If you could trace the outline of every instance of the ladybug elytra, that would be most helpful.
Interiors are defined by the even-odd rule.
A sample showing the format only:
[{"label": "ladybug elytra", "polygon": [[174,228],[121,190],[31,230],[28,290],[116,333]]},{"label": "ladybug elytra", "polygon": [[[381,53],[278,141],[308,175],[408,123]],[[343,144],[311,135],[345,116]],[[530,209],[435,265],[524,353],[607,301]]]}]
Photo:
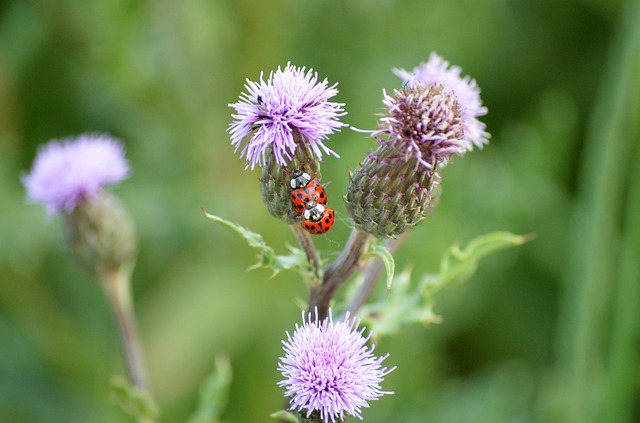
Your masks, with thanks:
[{"label": "ladybug elytra", "polygon": [[335,219],[335,214],[332,208],[326,208],[318,221],[303,220],[301,224],[304,229],[308,232],[315,235],[323,234],[330,230],[334,223]]},{"label": "ladybug elytra", "polygon": [[300,170],[295,170],[291,175],[290,186],[292,190],[290,196],[291,203],[296,211],[302,215],[302,219],[301,226],[308,232],[315,235],[323,234],[330,230],[334,223],[335,219],[335,214],[334,210],[326,207],[327,201],[327,197],[323,187],[316,179],[312,179],[310,175]]},{"label": "ladybug elytra", "polygon": [[294,208],[298,213],[302,214],[310,204],[315,203],[325,206],[327,202],[326,194],[321,184],[315,179],[311,179],[310,175],[299,170],[295,170],[292,176],[290,183],[292,190],[290,196],[291,202]]}]

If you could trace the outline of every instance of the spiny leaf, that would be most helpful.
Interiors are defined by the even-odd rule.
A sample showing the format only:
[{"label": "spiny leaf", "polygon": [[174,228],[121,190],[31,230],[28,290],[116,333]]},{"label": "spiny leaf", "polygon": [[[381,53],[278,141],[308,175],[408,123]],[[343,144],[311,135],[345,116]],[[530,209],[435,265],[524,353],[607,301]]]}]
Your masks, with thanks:
[{"label": "spiny leaf", "polygon": [[202,385],[200,392],[199,402],[196,410],[192,416],[187,423],[218,423],[220,416],[227,405],[229,389],[232,381],[232,371],[228,356],[220,355],[216,357],[214,369]]},{"label": "spiny leaf", "polygon": [[289,247],[291,253],[287,255],[277,255],[272,247],[268,246],[260,234],[251,231],[238,224],[208,213],[203,208],[203,212],[207,218],[222,225],[245,240],[249,246],[255,249],[258,253],[258,262],[248,269],[251,270],[264,267],[272,269],[274,276],[283,270],[292,270],[297,272],[303,276],[306,280],[312,273],[306,256],[302,250],[293,247]]},{"label": "spiny leaf", "polygon": [[477,237],[468,243],[465,249],[460,249],[459,245],[454,245],[442,256],[438,275],[425,277],[425,290],[432,294],[437,290],[449,284],[468,280],[476,271],[480,260],[496,252],[507,248],[521,245],[531,240],[533,235],[517,235],[507,232],[498,231]]},{"label": "spiny leaf", "polygon": [[266,244],[261,235],[248,230],[238,224],[229,221],[217,216],[207,213],[203,208],[202,210],[207,218],[222,225],[233,232],[241,236],[247,242],[249,246],[257,250],[267,256],[275,255],[274,250]]},{"label": "spiny leaf", "polygon": [[440,318],[433,311],[431,305],[424,304],[419,287],[411,283],[411,273],[408,269],[395,276],[394,289],[390,296],[382,296],[375,302],[364,306],[358,314],[363,320],[367,322],[375,337],[377,338],[397,333],[402,328],[410,324],[417,323],[425,324],[439,322]]},{"label": "spiny leaf", "polygon": [[413,323],[436,323],[441,321],[440,316],[436,315],[433,309],[432,297],[440,289],[454,282],[461,282],[471,277],[476,270],[481,259],[491,254],[506,248],[521,245],[533,237],[516,235],[506,232],[494,232],[474,239],[463,249],[456,245],[452,246],[442,257],[439,274],[433,275],[423,275],[419,283],[411,283],[411,271],[405,270],[394,278],[394,290],[388,297],[382,296],[375,302],[363,307],[358,315],[365,321],[369,322],[375,337],[380,337],[396,333],[403,327]]},{"label": "spiny leaf", "polygon": [[393,256],[387,248],[383,245],[377,244],[372,244],[369,248],[366,255],[374,255],[379,257],[384,264],[386,272],[386,282],[387,292],[390,292],[394,276],[395,270],[395,262]]}]

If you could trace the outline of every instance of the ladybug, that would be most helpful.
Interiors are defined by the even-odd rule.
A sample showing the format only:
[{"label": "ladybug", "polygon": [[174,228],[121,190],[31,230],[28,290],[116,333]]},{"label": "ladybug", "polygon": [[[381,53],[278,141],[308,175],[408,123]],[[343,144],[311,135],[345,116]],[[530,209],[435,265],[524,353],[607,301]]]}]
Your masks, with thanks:
[{"label": "ladybug", "polygon": [[326,210],[323,204],[319,204],[316,202],[312,202],[307,205],[307,207],[302,214],[304,220],[307,220],[312,222],[316,222],[321,220]]},{"label": "ladybug", "polygon": [[321,216],[320,220],[316,221],[307,220],[303,220],[301,224],[304,229],[308,232],[315,235],[323,234],[330,230],[334,223],[335,219],[335,214],[332,208],[326,208]]},{"label": "ladybug", "polygon": [[310,204],[314,204],[326,205],[327,201],[326,194],[323,187],[316,179],[312,179],[308,174],[298,170],[293,172],[290,184],[292,190],[290,196],[291,202],[294,208],[298,213],[303,214]]}]

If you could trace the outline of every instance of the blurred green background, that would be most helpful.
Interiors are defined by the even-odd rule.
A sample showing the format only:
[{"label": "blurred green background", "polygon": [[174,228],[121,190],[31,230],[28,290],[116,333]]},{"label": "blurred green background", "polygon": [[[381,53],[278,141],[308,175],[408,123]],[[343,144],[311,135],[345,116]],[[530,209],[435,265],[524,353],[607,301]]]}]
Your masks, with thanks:
[{"label": "blurred green background", "polygon": [[[536,234],[535,242],[485,259],[473,280],[439,293],[435,310],[445,318],[442,324],[411,327],[394,337],[378,340],[377,353],[391,353],[385,364],[398,367],[385,381],[382,388],[395,391],[363,412],[366,422],[640,422],[638,285],[640,176],[631,164],[639,159],[640,47],[638,1],[584,0],[274,0],[95,0],[11,0],[0,2],[0,422],[129,422],[109,398],[109,377],[124,373],[114,324],[99,287],[68,260],[58,219],[47,220],[41,207],[26,204],[19,174],[29,169],[38,146],[48,140],[91,131],[108,132],[124,140],[134,175],[115,190],[136,219],[141,248],[134,276],[135,298],[153,387],[167,423],[184,421],[195,405],[198,388],[219,352],[228,354],[235,373],[225,422],[265,422],[282,404],[282,389],[276,386],[282,337],[300,318],[299,302],[306,299],[306,288],[294,273],[271,277],[268,270],[247,271],[255,256],[238,238],[203,217],[200,207],[261,233],[281,254],[296,241],[289,229],[268,214],[259,195],[258,172],[245,171],[225,132],[231,120],[228,104],[236,102],[245,82],[291,61],[339,84],[338,101],[346,103],[346,122],[360,128],[374,128],[383,93],[401,85],[391,68],[411,69],[435,51],[477,80],[489,113],[484,119],[493,140],[444,169],[442,201],[432,217],[419,226],[397,254],[397,269],[412,268],[415,275],[437,270],[441,253],[450,245],[496,229]],[[315,240],[324,257],[331,260],[343,247],[350,229],[342,202],[349,169],[354,169],[373,142],[347,129],[327,142],[342,157],[326,159],[322,176],[339,217],[332,232]]]}]

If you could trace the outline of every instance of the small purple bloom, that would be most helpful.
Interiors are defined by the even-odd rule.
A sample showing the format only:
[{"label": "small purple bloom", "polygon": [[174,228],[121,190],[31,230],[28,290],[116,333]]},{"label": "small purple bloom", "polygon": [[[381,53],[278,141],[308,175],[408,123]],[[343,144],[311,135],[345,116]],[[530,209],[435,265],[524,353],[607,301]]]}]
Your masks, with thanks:
[{"label": "small purple bloom", "polygon": [[27,199],[31,202],[42,203],[49,214],[60,212],[71,213],[82,199],[96,195],[107,185],[117,183],[129,176],[130,168],[124,156],[124,148],[120,141],[107,135],[97,134],[85,134],[77,137],[59,141],[54,140],[39,148],[31,173],[22,175],[21,179],[27,190]]},{"label": "small purple bloom", "polygon": [[343,109],[344,104],[327,101],[338,93],[337,84],[329,86],[326,78],[318,84],[318,75],[311,69],[305,72],[305,68],[298,68],[289,63],[283,71],[280,67],[275,73],[271,72],[266,83],[262,73],[259,82],[247,81],[246,87],[247,93],[240,94],[240,102],[228,105],[238,112],[232,115],[234,121],[230,125],[228,131],[231,135],[232,144],[238,149],[246,137],[252,135],[241,152],[241,157],[246,157],[247,167],[265,166],[267,150],[271,147],[278,163],[284,166],[294,155],[296,148],[294,134],[300,135],[311,147],[319,161],[324,153],[338,155],[323,144],[323,140],[346,124],[339,122],[339,117],[346,115]]},{"label": "small purple bloom", "polygon": [[371,335],[363,336],[364,328],[357,330],[359,322],[356,318],[350,320],[348,313],[343,322],[333,322],[330,311],[328,317],[319,323],[309,312],[308,319],[303,318],[303,326],[296,325],[296,329],[292,337],[287,331],[287,341],[283,341],[285,356],[280,358],[279,369],[285,378],[277,384],[286,388],[285,395],[291,399],[290,408],[299,412],[306,410],[306,417],[316,410],[324,422],[339,422],[349,415],[355,416],[361,419],[361,407],[368,407],[368,401],[378,399],[381,395],[393,393],[381,390],[380,385],[384,377],[396,368],[387,369],[380,366],[388,355],[377,357],[373,356],[374,346],[368,349],[365,345]]},{"label": "small purple bloom", "polygon": [[443,85],[446,90],[454,93],[461,108],[465,143],[468,151],[472,150],[474,145],[480,148],[489,142],[490,134],[485,131],[486,125],[476,118],[487,114],[487,108],[483,106],[480,96],[480,90],[475,80],[471,79],[470,76],[461,77],[461,68],[457,66],[452,66],[446,61],[435,53],[431,53],[429,60],[415,68],[410,72],[400,69],[395,69],[394,73],[406,83],[411,85],[417,83],[429,86]]}]

